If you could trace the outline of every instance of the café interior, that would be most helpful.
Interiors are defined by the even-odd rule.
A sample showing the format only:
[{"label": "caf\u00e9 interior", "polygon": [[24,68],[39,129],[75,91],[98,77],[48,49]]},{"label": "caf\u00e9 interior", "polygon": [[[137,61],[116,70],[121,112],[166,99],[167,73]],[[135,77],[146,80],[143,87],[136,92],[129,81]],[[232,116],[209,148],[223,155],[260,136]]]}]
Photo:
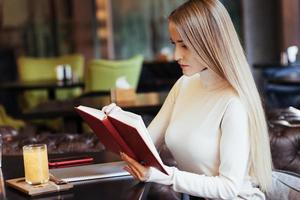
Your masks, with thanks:
[{"label": "caf\u00e9 interior", "polygon": [[[32,144],[46,144],[49,158],[56,158],[72,155],[78,156],[87,155],[94,158],[95,162],[110,162],[120,160],[119,156],[108,152],[93,131],[73,108],[82,105],[98,109],[113,102],[123,109],[140,115],[147,126],[158,112],[172,86],[183,73],[173,57],[173,48],[168,31],[168,14],[186,0],[91,0],[87,1],[75,0],[1,0],[0,5],[0,132],[2,139],[2,165],[0,189],[0,199],[27,199],[27,196],[7,185],[5,180],[24,176],[22,154],[22,146]],[[263,103],[268,126],[274,172],[278,173],[280,183],[275,194],[267,194],[268,199],[300,199],[300,51],[300,0],[220,0],[228,10],[243,47]],[[43,199],[134,199],[183,199],[184,195],[157,184],[141,184],[131,178],[122,178],[104,181],[96,180],[75,185],[71,192],[47,194]],[[165,145],[160,152],[164,164],[177,165]],[[18,169],[11,169],[18,165]]]}]

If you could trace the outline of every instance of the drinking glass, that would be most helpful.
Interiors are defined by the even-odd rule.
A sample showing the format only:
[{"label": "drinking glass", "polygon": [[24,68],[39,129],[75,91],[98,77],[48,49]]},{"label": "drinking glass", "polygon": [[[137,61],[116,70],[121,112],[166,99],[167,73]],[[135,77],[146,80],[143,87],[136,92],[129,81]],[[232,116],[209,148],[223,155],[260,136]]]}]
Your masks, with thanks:
[{"label": "drinking glass", "polygon": [[2,200],[6,200],[6,196],[5,183],[4,177],[2,171],[1,167],[0,170],[0,199]]},{"label": "drinking glass", "polygon": [[47,148],[46,144],[34,144],[30,145],[27,145],[23,146],[23,157],[24,161],[25,179],[26,182],[33,185],[45,183],[49,181],[49,176],[48,159]]}]

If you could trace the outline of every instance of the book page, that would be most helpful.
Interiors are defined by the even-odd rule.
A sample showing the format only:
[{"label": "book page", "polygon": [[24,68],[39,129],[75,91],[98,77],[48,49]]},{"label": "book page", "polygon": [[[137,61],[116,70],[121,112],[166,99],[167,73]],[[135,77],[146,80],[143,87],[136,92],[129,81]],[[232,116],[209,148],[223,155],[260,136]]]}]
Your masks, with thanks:
[{"label": "book page", "polygon": [[90,114],[91,115],[100,120],[102,120],[106,118],[107,117],[105,113],[101,110],[85,106],[83,106],[81,105],[77,107],[78,109]]}]

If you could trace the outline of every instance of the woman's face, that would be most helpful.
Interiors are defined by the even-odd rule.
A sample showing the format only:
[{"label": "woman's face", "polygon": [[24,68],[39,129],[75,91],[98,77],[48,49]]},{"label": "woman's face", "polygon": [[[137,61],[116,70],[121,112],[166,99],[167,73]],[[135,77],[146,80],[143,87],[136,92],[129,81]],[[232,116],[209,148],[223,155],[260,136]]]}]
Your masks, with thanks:
[{"label": "woman's face", "polygon": [[169,28],[170,38],[171,42],[175,45],[174,55],[174,59],[178,62],[181,68],[184,75],[191,76],[207,68],[205,66],[199,59],[196,55],[192,53],[192,51],[187,48],[182,39],[174,24],[175,23],[169,22]]}]

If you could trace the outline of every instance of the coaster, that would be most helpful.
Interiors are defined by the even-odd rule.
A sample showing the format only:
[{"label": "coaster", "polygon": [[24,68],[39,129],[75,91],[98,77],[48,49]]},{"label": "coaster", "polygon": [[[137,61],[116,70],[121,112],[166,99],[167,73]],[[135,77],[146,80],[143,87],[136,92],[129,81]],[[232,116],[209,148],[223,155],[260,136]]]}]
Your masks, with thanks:
[{"label": "coaster", "polygon": [[6,180],[6,183],[10,186],[18,190],[31,196],[35,196],[43,194],[51,193],[69,190],[69,189],[73,188],[73,185],[69,183],[58,185],[51,181],[48,182],[44,184],[35,185],[31,185],[25,182],[25,178],[23,176],[22,178],[18,178]]}]

